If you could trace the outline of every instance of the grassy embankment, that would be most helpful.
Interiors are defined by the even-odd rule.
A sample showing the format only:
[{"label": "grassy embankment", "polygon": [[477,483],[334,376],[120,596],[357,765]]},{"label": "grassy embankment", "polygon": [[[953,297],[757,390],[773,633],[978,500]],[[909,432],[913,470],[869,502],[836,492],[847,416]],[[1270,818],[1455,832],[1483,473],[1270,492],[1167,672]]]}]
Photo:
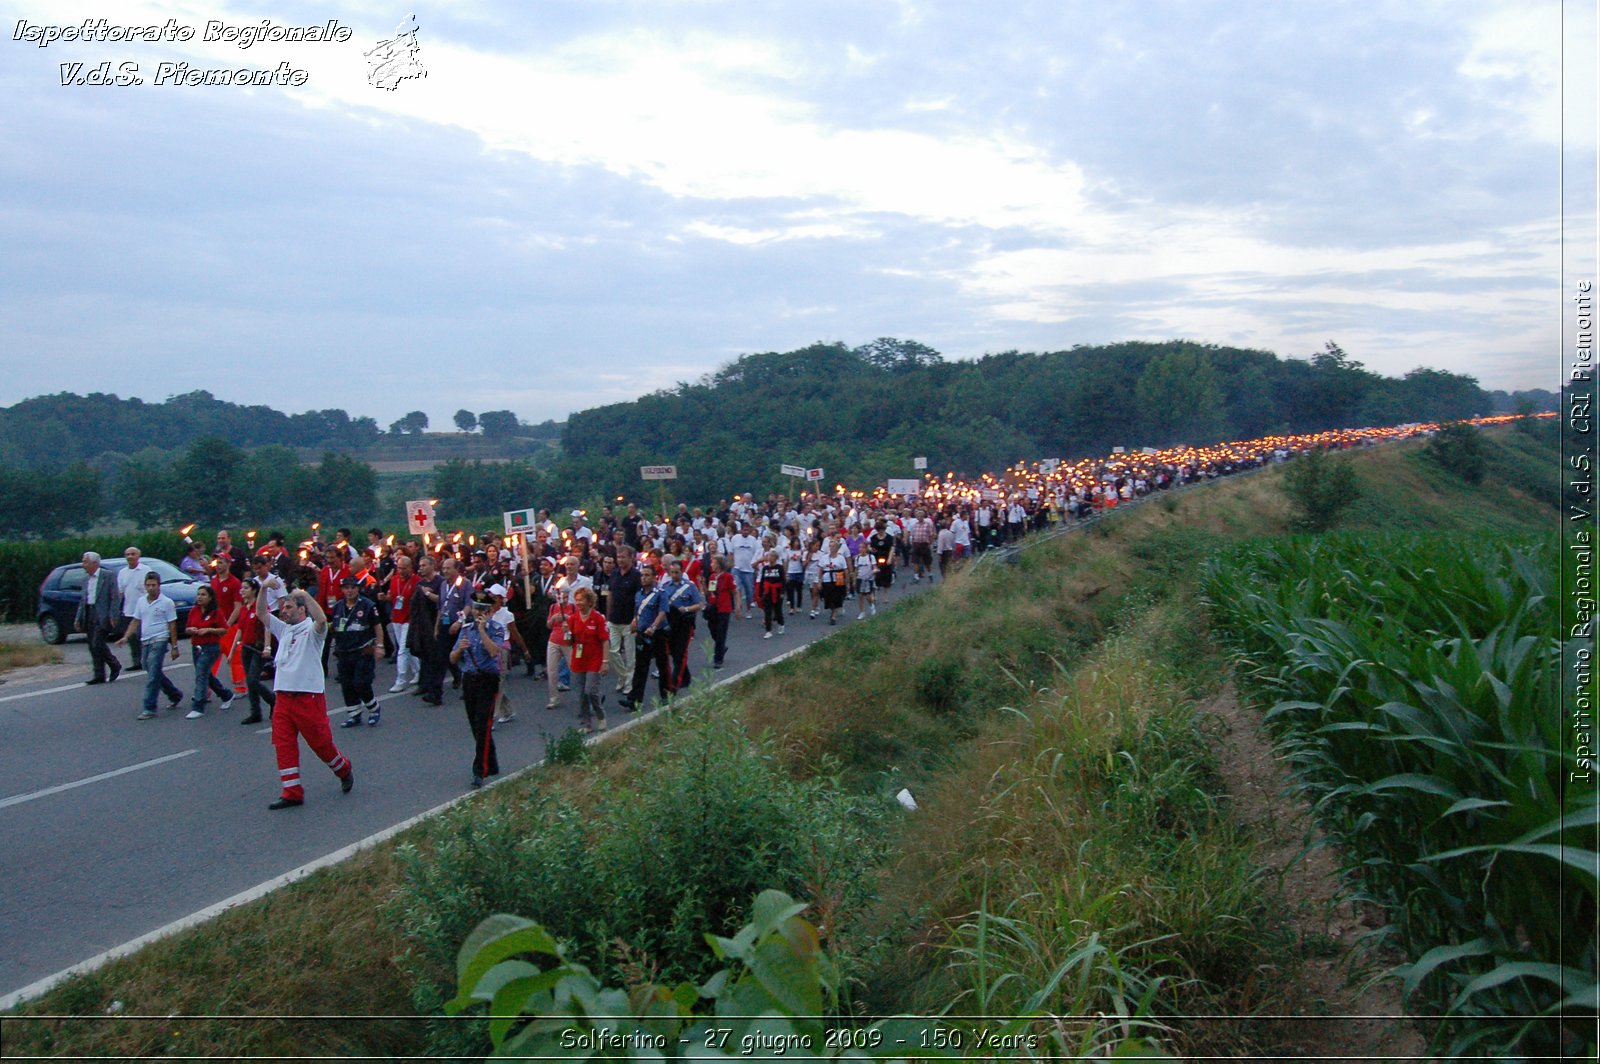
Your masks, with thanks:
[{"label": "grassy embankment", "polygon": [[[1287,529],[1287,507],[1272,471],[1133,507],[1094,528],[951,582],[758,675],[682,721],[639,730],[581,763],[533,773],[387,845],[59,988],[23,1010],[32,1015],[98,1016],[119,999],[123,1018],[8,1021],[7,1048],[20,1053],[419,1053],[424,1047],[471,1044],[464,1028],[406,1018],[449,986],[452,948],[480,914],[504,907],[546,920],[622,979],[631,964],[607,945],[617,926],[584,918],[613,905],[640,910],[641,898],[616,897],[577,914],[541,912],[548,899],[520,894],[519,859],[562,852],[575,862],[642,863],[572,825],[594,822],[633,839],[649,859],[672,857],[658,841],[673,820],[623,816],[622,809],[698,802],[675,784],[706,770],[712,733],[735,736],[718,756],[739,770],[716,781],[723,817],[749,806],[763,815],[773,882],[815,902],[853,982],[848,1007],[872,1012],[937,1010],[954,1001],[956,1014],[998,1013],[1035,1005],[1061,1015],[1131,1012],[1132,1024],[1088,1023],[1071,1033],[1081,1045],[1132,1033],[1149,1013],[1209,1015],[1299,1012],[1316,1006],[1297,995],[1298,942],[1275,883],[1258,873],[1252,837],[1234,824],[1215,761],[1214,725],[1198,710],[1227,672],[1194,591],[1201,563],[1228,543]],[[1556,465],[1549,445],[1497,432],[1490,478],[1478,489],[1449,480],[1408,444],[1355,455],[1367,493],[1350,523],[1454,530],[1550,527],[1541,478]],[[1166,1044],[1183,1052],[1271,1052],[1279,1028],[1230,1020],[1169,1020]],[[809,869],[792,841],[798,829],[825,832]],[[914,816],[892,811],[890,795],[908,786],[922,807]],[[619,893],[644,876],[605,867]],[[657,910],[658,923],[680,930],[679,911]],[[679,898],[686,920],[707,911]],[[774,806],[759,788],[784,791]]]}]

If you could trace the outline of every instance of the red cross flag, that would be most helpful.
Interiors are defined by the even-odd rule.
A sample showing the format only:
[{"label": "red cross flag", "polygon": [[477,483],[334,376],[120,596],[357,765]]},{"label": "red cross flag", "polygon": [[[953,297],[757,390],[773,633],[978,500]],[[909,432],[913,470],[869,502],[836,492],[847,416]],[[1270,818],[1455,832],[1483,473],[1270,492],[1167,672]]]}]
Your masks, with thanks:
[{"label": "red cross flag", "polygon": [[409,530],[411,534],[437,534],[437,529],[435,525],[433,504],[432,500],[414,500],[406,503],[406,511]]}]

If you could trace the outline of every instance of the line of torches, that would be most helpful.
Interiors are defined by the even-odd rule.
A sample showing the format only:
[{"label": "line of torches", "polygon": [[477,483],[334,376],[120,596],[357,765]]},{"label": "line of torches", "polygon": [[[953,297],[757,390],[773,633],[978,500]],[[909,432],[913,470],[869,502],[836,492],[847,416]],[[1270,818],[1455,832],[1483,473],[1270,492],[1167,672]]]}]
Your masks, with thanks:
[{"label": "line of torches", "polygon": [[[1263,437],[1247,441],[1218,443],[1203,447],[1145,448],[1133,454],[1121,448],[1106,457],[1082,459],[1074,463],[1054,462],[1051,471],[1041,471],[1041,462],[1020,462],[1005,469],[998,477],[984,472],[975,480],[957,480],[952,470],[941,479],[935,473],[925,473],[919,499],[933,505],[1042,498],[1059,490],[1071,493],[1085,492],[1123,477],[1150,478],[1165,469],[1247,463],[1269,459],[1277,452],[1289,454],[1322,449],[1344,448],[1364,443],[1392,442],[1439,431],[1445,423],[1426,422],[1387,427],[1333,430],[1318,433]],[[460,559],[477,549],[478,536],[461,530],[444,533],[423,533],[423,552]],[[910,500],[880,485],[869,492],[836,484],[833,498],[849,508],[882,508]],[[305,565],[316,548],[321,522],[311,523],[312,537],[299,543],[298,558]],[[506,534],[502,540],[517,558],[527,556],[525,533]],[[1467,423],[1477,426],[1505,424],[1525,415],[1510,414],[1469,419]],[[379,559],[395,550],[395,535],[368,549]],[[561,546],[566,554],[573,550],[573,536],[569,529],[560,531]],[[828,497],[801,491],[800,502],[820,502]],[[196,524],[191,522],[178,530],[187,544]],[[246,533],[250,553],[255,553],[256,529]],[[1545,418],[1557,416],[1552,411],[1527,416]]]}]

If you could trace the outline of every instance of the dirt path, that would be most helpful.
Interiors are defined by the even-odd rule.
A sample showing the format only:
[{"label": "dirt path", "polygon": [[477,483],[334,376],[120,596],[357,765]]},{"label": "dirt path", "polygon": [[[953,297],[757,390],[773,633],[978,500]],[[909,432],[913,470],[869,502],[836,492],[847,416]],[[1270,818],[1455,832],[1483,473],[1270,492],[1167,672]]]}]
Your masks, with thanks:
[{"label": "dirt path", "polygon": [[1277,759],[1258,711],[1242,707],[1231,684],[1201,710],[1221,724],[1220,769],[1232,796],[1235,819],[1258,839],[1262,864],[1278,873],[1291,925],[1298,930],[1304,962],[1298,975],[1296,1019],[1283,1021],[1281,1050],[1291,1058],[1330,1061],[1386,1059],[1425,1059],[1426,1042],[1410,1023],[1396,1018],[1402,1013],[1400,990],[1393,980],[1382,981],[1361,993],[1360,988],[1377,969],[1367,956],[1350,950],[1360,935],[1382,923],[1377,913],[1361,913],[1346,900],[1335,905],[1339,884],[1334,854],[1322,846],[1299,858],[1312,826],[1306,808],[1287,793],[1292,780],[1285,765]]}]

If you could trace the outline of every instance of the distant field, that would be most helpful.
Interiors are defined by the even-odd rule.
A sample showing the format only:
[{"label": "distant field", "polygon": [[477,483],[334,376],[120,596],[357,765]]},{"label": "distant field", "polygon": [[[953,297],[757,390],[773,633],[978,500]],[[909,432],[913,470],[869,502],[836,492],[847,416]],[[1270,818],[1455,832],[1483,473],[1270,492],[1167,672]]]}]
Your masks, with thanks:
[{"label": "distant field", "polygon": [[[449,459],[441,457],[432,459],[388,460],[369,460],[368,464],[379,474],[394,473],[408,473],[429,472],[436,466]],[[503,463],[513,460],[505,457],[482,457],[470,459],[487,463]]]}]

